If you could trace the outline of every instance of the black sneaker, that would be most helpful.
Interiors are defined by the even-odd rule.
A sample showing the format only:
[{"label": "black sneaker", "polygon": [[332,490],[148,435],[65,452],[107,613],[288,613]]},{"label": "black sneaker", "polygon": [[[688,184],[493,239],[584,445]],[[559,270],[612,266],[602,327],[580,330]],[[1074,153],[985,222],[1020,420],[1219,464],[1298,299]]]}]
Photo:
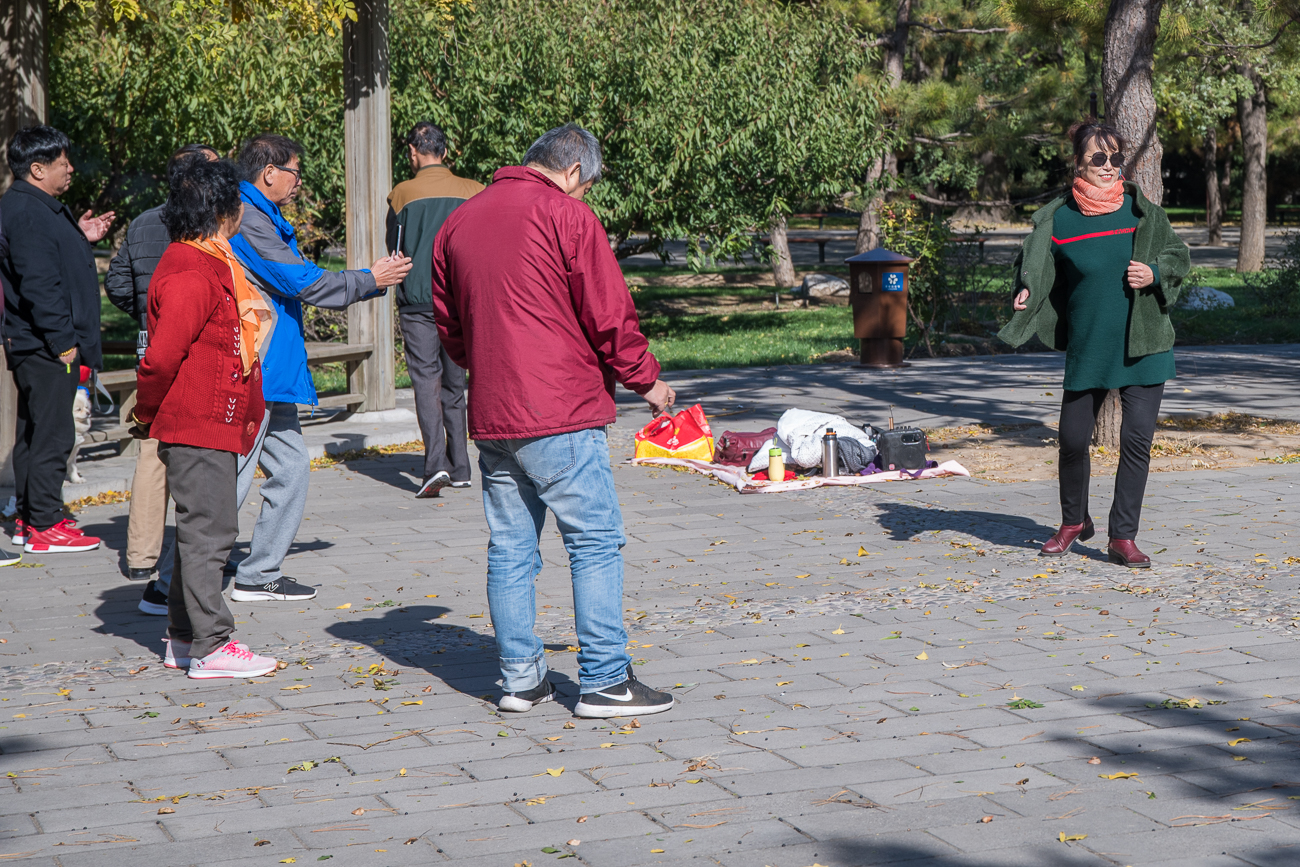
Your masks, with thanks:
[{"label": "black sneaker", "polygon": [[156,581],[150,580],[145,586],[142,597],[138,605],[138,609],[145,614],[161,616],[168,616],[168,597],[156,588]]},{"label": "black sneaker", "polygon": [[415,496],[418,498],[436,498],[440,496],[440,492],[443,488],[453,485],[448,472],[444,471],[439,471],[425,481]]},{"label": "black sneaker", "polygon": [[556,691],[554,685],[545,677],[542,682],[531,690],[513,693],[505,693],[499,701],[498,706],[500,710],[518,713],[523,713],[531,710],[535,705],[553,700]]},{"label": "black sneaker", "polygon": [[143,568],[139,569],[133,568],[128,570],[127,578],[131,581],[149,581],[155,569],[151,568]]},{"label": "black sneaker", "polygon": [[16,565],[22,561],[22,552],[16,553],[0,550],[0,567]]},{"label": "black sneaker", "polygon": [[247,584],[235,582],[231,596],[232,601],[246,602],[265,601],[305,601],[316,597],[317,593],[315,588],[300,584],[293,579],[284,576],[265,584]]},{"label": "black sneaker", "polygon": [[582,718],[605,718],[644,715],[663,712],[672,708],[675,700],[671,694],[654,690],[637,681],[629,664],[627,672],[627,680],[620,684],[591,693],[582,693],[574,711],[575,715]]}]

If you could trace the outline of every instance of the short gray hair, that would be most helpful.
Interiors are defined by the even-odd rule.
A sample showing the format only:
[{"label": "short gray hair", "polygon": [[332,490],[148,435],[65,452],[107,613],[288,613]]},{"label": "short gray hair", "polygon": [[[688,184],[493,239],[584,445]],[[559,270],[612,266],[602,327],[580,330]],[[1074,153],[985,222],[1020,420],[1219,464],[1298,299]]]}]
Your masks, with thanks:
[{"label": "short gray hair", "polygon": [[572,123],[547,131],[530,146],[524,158],[524,165],[537,164],[553,171],[563,172],[576,163],[580,165],[579,181],[584,184],[599,181],[602,171],[602,157],[600,143],[592,133]]}]

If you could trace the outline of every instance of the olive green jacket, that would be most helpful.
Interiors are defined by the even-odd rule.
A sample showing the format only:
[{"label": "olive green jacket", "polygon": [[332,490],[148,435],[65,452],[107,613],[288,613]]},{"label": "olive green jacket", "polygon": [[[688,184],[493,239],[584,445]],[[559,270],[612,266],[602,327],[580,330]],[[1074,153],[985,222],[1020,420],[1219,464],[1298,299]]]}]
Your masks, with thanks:
[{"label": "olive green jacket", "polygon": [[[1173,347],[1175,336],[1169,313],[1181,290],[1182,280],[1191,268],[1188,247],[1175,233],[1164,210],[1150,202],[1134,183],[1124,181],[1125,190],[1133,197],[1139,221],[1134,237],[1133,260],[1150,264],[1157,282],[1140,290],[1129,289],[1130,307],[1127,353],[1130,357],[1139,357],[1166,351]],[[1053,218],[1057,210],[1066,204],[1068,197],[1062,196],[1039,209],[1032,217],[1033,228],[1014,264],[1015,273],[1013,297],[1023,289],[1030,290],[1026,310],[1017,311],[997,336],[1013,346],[1020,346],[1036,335],[1048,348],[1063,351],[1067,348],[1068,330],[1065,314],[1069,296],[1068,287],[1058,278],[1052,247]]]}]

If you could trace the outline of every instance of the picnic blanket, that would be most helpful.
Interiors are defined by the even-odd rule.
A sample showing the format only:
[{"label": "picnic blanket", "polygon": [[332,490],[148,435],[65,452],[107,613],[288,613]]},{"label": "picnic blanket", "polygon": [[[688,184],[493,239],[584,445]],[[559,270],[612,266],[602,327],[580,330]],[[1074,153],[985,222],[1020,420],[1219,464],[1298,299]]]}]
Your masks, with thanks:
[{"label": "picnic blanket", "polygon": [[824,486],[854,486],[894,481],[911,481],[949,476],[971,476],[970,472],[956,461],[946,461],[915,474],[904,471],[889,471],[866,475],[852,475],[828,477],[813,477],[788,481],[767,481],[755,480],[740,467],[724,465],[701,460],[676,458],[634,458],[628,462],[635,465],[652,465],[679,466],[712,476],[734,487],[741,494],[788,492],[806,490]]}]

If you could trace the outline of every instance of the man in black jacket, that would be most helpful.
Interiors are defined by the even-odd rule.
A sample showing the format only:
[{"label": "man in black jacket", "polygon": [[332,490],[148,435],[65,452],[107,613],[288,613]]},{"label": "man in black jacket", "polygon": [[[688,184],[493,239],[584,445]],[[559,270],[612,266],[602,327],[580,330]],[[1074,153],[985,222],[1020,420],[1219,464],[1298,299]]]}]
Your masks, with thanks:
[{"label": "man in black jacket", "polygon": [[[148,286],[156,265],[170,243],[170,238],[161,218],[162,205],[144,212],[130,223],[124,243],[110,263],[105,279],[105,292],[112,303],[139,323],[138,354],[142,357],[148,342],[145,325]],[[147,581],[156,567],[162,546],[169,493],[164,467],[157,456],[158,442],[155,438],[141,441],[132,483],[126,557],[129,580]],[[211,145],[195,143],[187,145],[176,151],[168,161],[166,172],[169,184],[175,173],[197,159],[217,160],[220,156]],[[141,609],[153,614],[166,614],[165,600],[160,604],[146,593],[146,601],[141,603]]]},{"label": "man in black jacket", "polygon": [[13,455],[18,519],[13,541],[22,540],[28,553],[81,552],[98,547],[101,540],[81,534],[73,521],[63,519],[62,485],[76,436],[72,411],[81,363],[97,370],[101,365],[99,289],[91,244],[105,237],[112,222],[113,211],[94,218],[89,210],[78,220],[56,197],[68,191],[73,171],[68,155],[70,144],[64,133],[42,124],[17,131],[7,145],[7,162],[16,180],[0,201],[10,248],[0,265],[5,307],[4,336],[6,360],[18,387],[16,436]]}]

